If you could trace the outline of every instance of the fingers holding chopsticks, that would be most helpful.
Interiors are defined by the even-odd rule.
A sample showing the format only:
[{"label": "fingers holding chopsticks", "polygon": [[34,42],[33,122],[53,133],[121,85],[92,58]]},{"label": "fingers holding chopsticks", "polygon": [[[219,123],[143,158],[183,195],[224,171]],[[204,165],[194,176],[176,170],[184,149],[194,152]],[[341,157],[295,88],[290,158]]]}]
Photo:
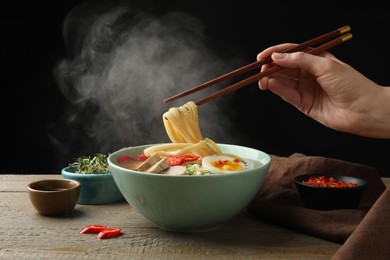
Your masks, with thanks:
[{"label": "fingers holding chopsticks", "polygon": [[290,43],[282,43],[284,44],[280,44],[273,46],[269,47],[265,49],[257,55],[257,60],[261,60],[265,59],[270,56],[271,56],[272,53],[277,52],[285,52],[286,49],[289,49],[299,45],[298,44]]},{"label": "fingers holding chopsticks", "polygon": [[339,62],[339,60],[329,53],[327,52],[320,53],[320,55],[314,55],[306,52],[298,51],[300,52],[289,53],[285,53],[275,52],[271,54],[272,63],[266,64],[261,67],[261,72],[263,73],[267,71],[276,66],[282,67],[281,69],[267,76],[268,77],[282,76],[286,78],[298,79],[302,75],[302,71],[306,72],[317,78],[324,74],[325,74],[326,68],[324,68],[324,61],[326,66],[328,60],[329,62],[333,60]]},{"label": "fingers holding chopsticks", "polygon": [[[259,81],[259,86],[262,91],[268,89],[268,82],[270,78],[281,77],[280,81],[285,81],[283,85],[285,85],[288,87],[292,85],[296,85],[296,82],[301,72],[300,69],[283,69],[272,74],[266,77],[261,78]],[[270,57],[272,58],[273,53],[283,55],[282,53],[287,49],[289,49],[298,46],[298,44],[286,43],[270,47],[261,52],[257,56],[257,60],[261,60]],[[261,68],[261,72],[265,72],[269,70],[278,63],[266,63]],[[287,84],[290,80],[291,84]]]},{"label": "fingers holding chopsticks", "polygon": [[[271,57],[273,63],[264,64],[261,68],[261,72],[265,72],[276,66],[282,67],[282,69],[265,77],[259,79],[259,86],[262,91],[268,89],[268,83],[270,78],[280,78],[286,87],[291,87],[291,85],[296,85],[296,82],[300,80],[300,78],[305,76],[305,72],[317,76],[322,72],[321,68],[324,65],[318,65],[317,70],[315,64],[321,64],[317,59],[319,57],[323,57],[335,60],[341,62],[333,55],[326,51],[313,55],[303,51],[299,51],[291,53],[287,53],[283,51],[287,48],[291,48],[299,44],[286,43],[270,47],[261,52],[257,56],[258,61],[265,58],[263,57]],[[288,82],[292,82],[289,85]]]},{"label": "fingers holding chopsticks", "polygon": [[[308,115],[312,106],[317,91],[320,91],[315,77],[308,71],[306,71],[304,65],[300,63],[300,56],[304,55],[315,56],[302,52],[288,53],[280,53],[274,52],[271,56],[273,60],[273,65],[263,66],[262,71],[263,72],[267,71],[269,66],[280,66],[282,69],[268,76],[259,79],[259,88],[262,90],[269,90],[279,96],[284,100],[293,105]],[[306,57],[310,59],[312,57]]]},{"label": "fingers holding chopsticks", "polygon": [[[335,85],[335,82],[342,81],[344,71],[346,65],[330,53],[324,51],[315,55],[305,52],[282,53],[278,52],[271,52],[278,49],[277,45],[266,50],[259,54],[260,59],[262,55],[270,55],[273,61],[272,65],[268,64],[262,67],[262,73],[276,66],[283,68],[272,74],[258,80],[260,90],[269,90],[276,94],[286,101],[293,105],[309,116],[311,112],[316,106],[321,106],[320,98],[328,100],[327,93],[332,90],[332,86]],[[328,102],[334,102],[332,99]]]}]

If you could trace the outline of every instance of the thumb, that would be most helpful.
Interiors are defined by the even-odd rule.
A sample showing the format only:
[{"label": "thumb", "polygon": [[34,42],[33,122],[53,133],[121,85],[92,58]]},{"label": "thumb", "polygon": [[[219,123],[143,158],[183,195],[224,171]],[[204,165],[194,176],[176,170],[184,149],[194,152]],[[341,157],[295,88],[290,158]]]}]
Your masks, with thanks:
[{"label": "thumb", "polygon": [[325,72],[324,68],[328,68],[327,63],[332,61],[328,59],[323,57],[322,57],[303,52],[295,52],[293,53],[273,53],[271,57],[274,63],[280,66],[287,68],[296,69],[300,69],[306,71],[311,74],[315,76],[322,76]]}]

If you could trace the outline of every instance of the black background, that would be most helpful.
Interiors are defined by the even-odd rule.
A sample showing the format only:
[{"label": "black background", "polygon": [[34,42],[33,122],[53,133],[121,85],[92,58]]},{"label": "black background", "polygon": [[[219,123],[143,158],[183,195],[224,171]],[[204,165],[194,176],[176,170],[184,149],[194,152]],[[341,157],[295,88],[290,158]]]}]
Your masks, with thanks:
[{"label": "black background", "polygon": [[[77,150],[68,158],[59,158],[58,153],[47,136],[48,124],[57,120],[62,116],[66,102],[59,91],[53,76],[53,68],[58,60],[68,55],[64,45],[62,30],[63,22],[67,14],[77,5],[86,2],[66,0],[41,3],[38,1],[9,3],[4,6],[1,18],[2,29],[1,52],[2,73],[1,82],[2,97],[1,108],[1,173],[59,173],[65,162],[79,155]],[[135,7],[157,15],[172,11],[183,11],[201,20],[205,25],[207,35],[217,42],[226,43],[232,53],[249,62],[253,62],[258,52],[271,45],[284,42],[301,42],[345,25],[350,25],[354,38],[349,42],[331,50],[334,54],[379,84],[386,85],[390,82],[389,63],[390,58],[388,34],[390,30],[389,10],[382,4],[370,0],[359,3],[353,1],[317,3],[313,6],[309,2],[285,1],[221,1],[126,1]],[[271,93],[259,91],[255,83],[253,86],[237,91],[228,111],[236,124],[240,126],[240,132],[244,137],[239,143],[255,147],[272,154],[287,156],[296,152],[312,155],[326,156],[369,165],[377,168],[382,176],[390,176],[389,155],[388,149],[390,142],[386,140],[371,139],[333,131],[308,118]],[[115,3],[120,1],[91,1],[91,6],[100,4]]]}]

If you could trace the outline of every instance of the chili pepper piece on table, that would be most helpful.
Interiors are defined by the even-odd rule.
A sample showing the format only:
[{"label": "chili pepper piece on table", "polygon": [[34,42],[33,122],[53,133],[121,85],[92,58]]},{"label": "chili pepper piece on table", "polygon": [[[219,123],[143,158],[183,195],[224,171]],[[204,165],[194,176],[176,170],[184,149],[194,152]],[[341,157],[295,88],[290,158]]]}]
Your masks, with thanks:
[{"label": "chili pepper piece on table", "polygon": [[119,236],[120,235],[122,230],[119,228],[105,228],[107,229],[103,229],[97,236],[98,239],[107,239]]},{"label": "chili pepper piece on table", "polygon": [[80,234],[89,234],[94,233],[98,234],[99,233],[103,230],[107,228],[107,227],[102,225],[96,224],[93,224],[89,225],[83,228],[80,232]]}]

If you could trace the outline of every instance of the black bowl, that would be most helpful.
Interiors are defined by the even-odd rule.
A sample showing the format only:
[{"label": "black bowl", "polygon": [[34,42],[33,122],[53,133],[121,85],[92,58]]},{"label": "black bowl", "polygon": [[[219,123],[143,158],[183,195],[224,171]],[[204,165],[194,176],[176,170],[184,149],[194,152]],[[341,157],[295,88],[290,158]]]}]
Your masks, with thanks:
[{"label": "black bowl", "polygon": [[[363,179],[349,176],[326,174],[306,174],[295,177],[294,181],[300,195],[301,200],[306,208],[321,210],[350,209],[353,209],[357,207],[367,186],[367,182]],[[355,183],[358,185],[354,187],[338,188],[340,187],[322,187],[306,184],[303,182],[308,180],[311,176],[315,178],[320,176],[324,176],[328,178],[332,177],[337,180],[349,183]]]}]

